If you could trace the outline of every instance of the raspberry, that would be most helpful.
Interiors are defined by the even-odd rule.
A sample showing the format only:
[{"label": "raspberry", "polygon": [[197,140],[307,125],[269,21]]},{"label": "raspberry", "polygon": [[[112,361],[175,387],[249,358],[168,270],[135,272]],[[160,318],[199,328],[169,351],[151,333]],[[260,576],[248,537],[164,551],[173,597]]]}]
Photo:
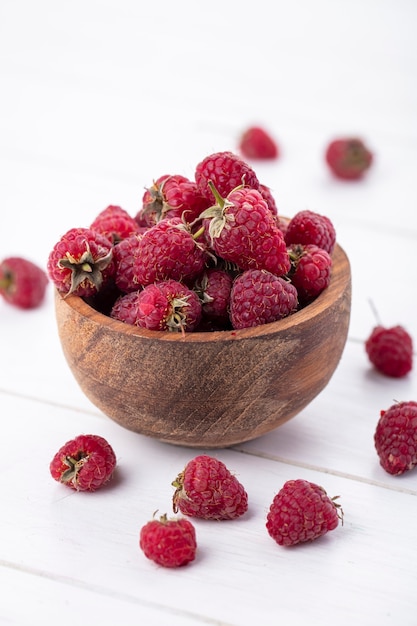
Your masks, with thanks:
[{"label": "raspberry", "polygon": [[50,464],[50,472],[54,479],[77,491],[95,491],[110,480],[116,465],[116,456],[110,444],[102,437],[90,434],[78,436],[64,444],[55,455]]},{"label": "raspberry", "polygon": [[176,488],[173,498],[173,507],[175,514],[179,510],[183,515],[210,520],[232,520],[242,516],[248,509],[248,496],[243,486],[221,461],[208,455],[198,455],[187,463],[184,469],[171,484]]},{"label": "raspberry", "polygon": [[140,291],[127,294],[117,299],[111,311],[111,317],[115,319],[151,330],[161,330],[189,332],[197,327],[201,318],[201,303],[197,294],[178,281],[169,280],[148,285]]},{"label": "raspberry", "polygon": [[407,331],[399,325],[389,328],[378,325],[372,331],[365,343],[365,349],[370,361],[378,371],[387,376],[399,378],[405,376],[413,368],[413,342],[411,337]]},{"label": "raspberry", "polygon": [[204,246],[196,241],[187,224],[180,217],[162,220],[147,230],[140,239],[134,267],[134,281],[139,285],[144,286],[157,281],[170,279],[180,281],[193,281],[204,269],[207,257]]},{"label": "raspberry", "polygon": [[45,296],[48,279],[46,273],[38,266],[32,262],[22,257],[7,257],[0,264],[0,295],[10,304],[23,309],[30,309],[38,307],[43,301]]},{"label": "raspberry", "polygon": [[90,226],[90,229],[100,233],[109,239],[114,244],[115,244],[139,231],[139,227],[135,219],[128,214],[128,212],[119,206],[115,205],[110,205],[98,214]]},{"label": "raspberry", "polygon": [[253,169],[243,160],[237,155],[231,152],[226,151],[212,154],[206,157],[196,166],[195,175],[195,181],[202,195],[212,202],[214,198],[209,181],[214,185],[220,195],[225,197],[233,190],[237,187],[243,185],[255,189],[259,188],[259,181]]},{"label": "raspberry", "polygon": [[288,247],[292,244],[314,244],[331,254],[333,250],[336,240],[336,233],[332,222],[328,217],[309,210],[303,210],[295,214],[288,223],[285,234],[285,241]]},{"label": "raspberry", "polygon": [[279,155],[279,151],[277,143],[272,137],[264,128],[256,126],[248,128],[242,135],[239,141],[239,148],[241,153],[245,158],[254,159],[276,159]]},{"label": "raspberry", "polygon": [[278,215],[278,211],[274,196],[270,188],[264,184],[260,184],[258,189],[266,203],[267,203],[268,207],[273,215],[276,216]]},{"label": "raspberry", "polygon": [[393,475],[399,475],[414,468],[417,464],[417,402],[411,401],[405,402],[398,402],[386,410],[381,410],[379,419],[374,436],[375,447],[381,464],[385,471]]},{"label": "raspberry", "polygon": [[226,324],[229,320],[229,306],[230,296],[233,280],[231,273],[224,269],[208,268],[200,278],[196,282],[193,289],[199,297],[202,303],[202,313],[204,318]]},{"label": "raspberry", "polygon": [[93,296],[114,273],[113,252],[113,244],[108,238],[88,228],[73,228],[63,235],[53,248],[48,259],[47,268],[50,278],[58,290],[66,295],[70,294],[85,297]]},{"label": "raspberry", "polygon": [[332,259],[328,252],[313,244],[306,245],[294,244],[289,247],[289,253],[293,267],[290,276],[292,284],[296,287],[298,294],[299,301],[304,305],[310,302],[322,292],[329,285],[331,276]]},{"label": "raspberry", "polygon": [[186,177],[179,175],[163,175],[156,180],[151,187],[146,190],[142,199],[142,208],[137,214],[135,218],[140,225],[151,226],[165,218],[182,217],[188,222],[195,220],[198,216],[209,204],[207,199],[200,192],[195,181],[191,181]]},{"label": "raspberry", "polygon": [[342,517],[340,507],[334,503],[336,498],[330,499],[322,487],[303,479],[288,480],[275,496],[268,512],[266,526],[269,535],[281,546],[291,546],[300,543],[314,540],[337,527],[339,521]]},{"label": "raspberry", "polygon": [[269,272],[262,270],[247,270],[236,278],[232,287],[230,299],[230,318],[234,328],[238,329],[256,326],[277,321],[296,311],[298,306],[298,297],[296,288],[288,281]]},{"label": "raspberry", "polygon": [[146,523],[140,530],[139,545],[147,558],[164,567],[177,567],[185,565],[191,562],[195,559],[197,547],[195,528],[189,520],[181,518],[175,519],[167,519],[167,515],[162,515],[159,520],[154,519]]},{"label": "raspberry", "polygon": [[284,238],[273,216],[261,194],[258,190],[245,187],[241,187],[233,191],[225,198],[221,197],[215,187],[209,183],[218,202],[201,214],[208,232],[212,248],[216,254],[225,260],[234,263],[242,270],[253,269],[264,269],[279,276],[287,273],[290,268],[290,261]]},{"label": "raspberry", "polygon": [[122,292],[127,293],[138,290],[139,286],[135,274],[135,267],[139,254],[139,243],[143,235],[138,233],[125,238],[114,246],[113,253],[115,268],[114,280],[117,286]]},{"label": "raspberry", "polygon": [[331,171],[337,178],[347,180],[354,180],[359,179],[363,176],[364,172],[370,168],[373,160],[373,155],[361,139],[353,137],[348,137],[344,138],[339,138],[332,141],[328,144],[325,154],[326,161]]}]

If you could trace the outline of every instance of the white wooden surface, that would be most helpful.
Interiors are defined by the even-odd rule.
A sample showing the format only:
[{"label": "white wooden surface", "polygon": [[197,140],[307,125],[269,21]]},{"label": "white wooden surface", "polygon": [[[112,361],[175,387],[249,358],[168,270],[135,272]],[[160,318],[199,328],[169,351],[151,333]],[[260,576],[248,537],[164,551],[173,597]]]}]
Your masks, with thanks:
[{"label": "white wooden surface", "polygon": [[[0,624],[104,624],[264,626],[301,624],[417,625],[417,471],[393,478],[380,469],[372,438],[380,410],[400,399],[417,399],[416,370],[403,380],[388,380],[370,370],[362,343],[376,322],[368,301],[372,299],[385,325],[403,324],[416,340],[417,150],[417,4],[412,0],[315,0],[198,3],[189,1],[75,0],[71,2],[3,0],[0,5],[0,151],[1,257],[20,254],[44,265],[52,245],[69,227],[88,225],[97,212],[112,202],[136,213],[145,185],[166,172],[192,176],[196,163],[212,151],[235,149],[238,133],[249,123],[260,122],[274,133],[282,148],[282,158],[274,164],[254,165],[260,179],[273,188],[281,214],[291,215],[305,207],[329,215],[336,226],[339,241],[350,257],[353,279],[352,317],[347,345],[339,367],[327,388],[298,416],[273,433],[252,442],[216,453],[242,480],[250,496],[250,513],[233,523],[195,522],[200,554],[193,565],[173,571],[156,567],[138,549],[138,531],[156,509],[169,512],[174,477],[197,451],[168,445],[125,431],[104,416],[82,395],[62,356],[55,325],[51,288],[41,310],[21,313],[0,301],[1,503],[0,542]],[[302,477],[322,484],[331,495],[339,495],[345,514],[345,524],[318,542],[292,549],[279,548],[266,533],[265,518],[272,498],[287,479]],[[108,437],[118,456],[118,473],[109,487],[93,494],[76,494],[51,481],[48,463],[62,443],[83,431]],[[329,176],[322,158],[328,139],[342,133],[358,133],[376,152],[374,168],[360,185],[337,182]]]}]

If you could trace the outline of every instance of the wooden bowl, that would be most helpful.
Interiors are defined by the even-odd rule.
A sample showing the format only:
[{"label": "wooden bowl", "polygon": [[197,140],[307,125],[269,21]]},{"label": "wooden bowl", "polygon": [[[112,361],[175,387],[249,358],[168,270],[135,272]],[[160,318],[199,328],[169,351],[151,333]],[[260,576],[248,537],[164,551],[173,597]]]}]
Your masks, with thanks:
[{"label": "wooden bowl", "polygon": [[191,447],[222,448],[253,439],[275,429],[301,411],[325,388],[340,360],[346,341],[350,317],[351,293],[351,276],[348,258],[340,246],[336,245],[333,254],[332,278],[329,287],[313,302],[303,309],[278,322],[241,330],[229,331],[179,333],[151,331],[122,323],[96,311],[80,298],[72,295],[64,299],[57,291],[55,299],[58,330],[65,358],[83,392],[101,411],[127,429],[170,443]]}]

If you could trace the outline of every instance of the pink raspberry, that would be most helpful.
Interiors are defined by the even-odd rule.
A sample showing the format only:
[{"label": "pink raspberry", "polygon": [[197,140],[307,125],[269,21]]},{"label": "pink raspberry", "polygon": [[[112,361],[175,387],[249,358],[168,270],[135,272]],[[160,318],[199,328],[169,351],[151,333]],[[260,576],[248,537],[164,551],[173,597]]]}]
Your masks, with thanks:
[{"label": "pink raspberry", "polygon": [[146,190],[142,199],[142,208],[137,214],[135,218],[140,225],[151,226],[165,218],[182,217],[189,223],[195,220],[204,209],[208,207],[208,200],[200,192],[195,181],[191,181],[187,178],[181,175],[163,175],[156,180],[151,187]]},{"label": "pink raspberry", "polygon": [[43,269],[34,263],[22,257],[9,257],[2,260],[0,264],[0,294],[6,302],[22,309],[32,309],[40,306],[44,299],[48,282],[47,276]]},{"label": "pink raspberry", "polygon": [[195,175],[195,180],[202,195],[205,196],[211,203],[215,199],[209,181],[215,187],[220,195],[225,197],[233,190],[237,187],[243,185],[254,189],[258,189],[260,184],[256,174],[250,166],[236,154],[227,151],[210,154],[206,157],[196,166]]},{"label": "pink raspberry", "polygon": [[296,288],[289,281],[263,270],[247,270],[236,278],[232,287],[230,301],[230,316],[233,327],[237,329],[256,326],[277,321],[296,311],[298,306],[298,297]]},{"label": "pink raspberry", "polygon": [[207,258],[205,247],[197,240],[186,223],[180,217],[162,220],[150,228],[144,233],[139,242],[138,252],[135,257],[134,272],[134,281],[139,285],[147,285],[154,282],[169,279],[188,282],[192,281],[201,273],[205,266]]},{"label": "pink raspberry", "polygon": [[239,143],[239,147],[240,151],[245,158],[252,159],[276,159],[279,155],[279,149],[276,141],[265,128],[257,126],[253,126],[246,129],[240,138]]},{"label": "pink raspberry", "polygon": [[98,214],[90,226],[90,229],[102,234],[115,244],[120,241],[139,231],[139,226],[133,217],[128,214],[128,212],[119,206],[115,205],[110,205]]},{"label": "pink raspberry", "polygon": [[389,473],[393,475],[399,475],[414,468],[417,464],[417,402],[413,401],[403,401],[395,404],[386,410],[381,410],[379,419],[374,436],[374,442],[381,466]]},{"label": "pink raspberry", "polygon": [[309,210],[302,210],[292,217],[286,228],[285,239],[287,246],[294,244],[313,244],[325,250],[331,255],[336,241],[336,233],[332,222],[328,217]]},{"label": "pink raspberry", "polygon": [[131,292],[117,299],[111,311],[111,317],[127,323],[152,330],[191,332],[198,326],[201,318],[201,303],[196,293],[178,281],[169,280],[147,285],[139,292]]},{"label": "pink raspberry", "polygon": [[322,292],[330,284],[332,259],[328,252],[313,244],[302,245],[300,244],[294,244],[289,247],[289,253],[293,267],[290,273],[290,277],[292,284],[296,287],[300,303],[304,305],[310,302]]},{"label": "pink raspberry", "polygon": [[253,269],[264,269],[273,273],[278,276],[286,274],[290,268],[290,261],[284,238],[273,216],[259,190],[243,187],[234,190],[225,198],[221,197],[214,186],[210,184],[218,202],[201,214],[208,232],[209,240],[215,253],[224,260],[234,263],[242,270]]},{"label": "pink raspberry", "polygon": [[112,278],[114,273],[113,252],[113,244],[107,237],[87,228],[72,228],[64,234],[51,251],[48,259],[47,268],[50,278],[58,290],[64,294],[72,294],[83,297],[91,296],[97,293],[108,280]]},{"label": "pink raspberry", "polygon": [[370,361],[378,371],[387,376],[394,377],[403,377],[411,371],[413,364],[413,342],[411,337],[407,331],[400,325],[388,328],[378,325],[372,331],[365,343],[365,349]]}]

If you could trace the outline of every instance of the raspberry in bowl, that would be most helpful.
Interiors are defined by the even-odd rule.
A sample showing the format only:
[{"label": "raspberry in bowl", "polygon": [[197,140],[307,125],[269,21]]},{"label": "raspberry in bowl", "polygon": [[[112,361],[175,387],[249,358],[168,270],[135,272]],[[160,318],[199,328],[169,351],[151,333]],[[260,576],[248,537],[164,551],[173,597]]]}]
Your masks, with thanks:
[{"label": "raspberry in bowl", "polygon": [[[173,444],[192,447],[222,448],[254,439],[273,430],[298,414],[325,388],[338,365],[347,339],[351,302],[351,275],[348,257],[337,241],[329,221],[309,212],[286,219],[274,212],[262,193],[262,187],[250,167],[228,152],[212,155],[197,166],[195,178],[198,189],[199,215],[189,223],[181,216],[171,214],[170,198],[163,196],[163,218],[151,203],[153,223],[144,225],[144,212],[138,212],[139,230],[123,238],[123,229],[111,223],[112,237],[93,228],[73,229],[55,245],[49,257],[48,272],[56,287],[55,300],[58,333],[68,365],[83,392],[104,414],[129,430]],[[175,183],[175,205],[179,207],[178,195],[183,188],[195,205],[195,187],[181,180],[181,187]],[[239,185],[241,179],[251,183]],[[204,191],[206,202],[200,200]]]}]

